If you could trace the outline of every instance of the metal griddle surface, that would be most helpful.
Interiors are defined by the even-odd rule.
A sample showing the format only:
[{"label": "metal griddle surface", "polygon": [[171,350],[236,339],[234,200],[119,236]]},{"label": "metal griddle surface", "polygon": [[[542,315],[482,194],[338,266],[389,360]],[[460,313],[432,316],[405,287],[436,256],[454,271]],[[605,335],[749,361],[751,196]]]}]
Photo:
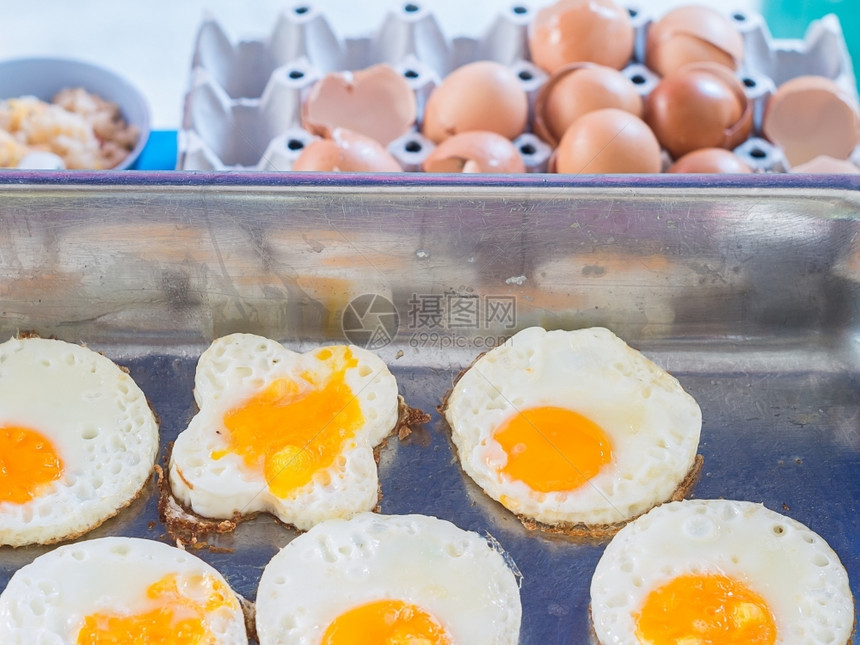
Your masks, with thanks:
[{"label": "metal griddle surface", "polygon": [[[706,460],[694,498],[732,498],[756,501],[809,525],[829,542],[847,567],[855,596],[860,589],[860,527],[857,435],[859,374],[845,369],[842,362],[800,344],[761,347],[755,363],[742,371],[724,370],[727,361],[737,364],[736,346],[725,351],[721,342],[705,340],[685,351],[675,375],[702,406],[704,420],[700,452]],[[383,513],[423,513],[450,520],[459,526],[495,538],[508,551],[522,575],[523,622],[520,641],[525,645],[548,643],[583,643],[590,638],[588,612],[590,575],[603,550],[604,542],[586,543],[526,530],[511,513],[490,499],[460,470],[447,425],[435,409],[457,370],[399,366],[391,366],[407,403],[432,413],[432,420],[402,441],[392,437],[380,454]],[[298,534],[267,516],[260,516],[212,542],[218,550],[201,549],[195,552],[222,572],[237,592],[252,600],[263,568],[273,554]],[[192,394],[195,357],[163,354],[156,350],[150,355],[127,359],[120,354],[114,358],[128,367],[162,419],[162,449],[174,438],[195,411]],[[87,536],[124,535],[169,540],[157,518],[155,485],[151,481],[138,502]],[[0,549],[0,588],[14,571],[48,548]],[[657,349],[648,355],[663,365],[679,359],[671,351]]]},{"label": "metal griddle surface", "polygon": [[[193,377],[197,358],[212,338],[236,331],[261,332],[299,351],[344,340],[335,313],[359,288],[384,293],[403,308],[411,294],[474,288],[476,293],[516,296],[519,328],[539,323],[555,329],[605,325],[677,377],[703,408],[702,475],[692,497],[752,500],[805,523],[827,540],[846,565],[855,598],[860,592],[860,385],[857,322],[860,317],[860,180],[836,184],[791,178],[724,179],[707,187],[692,179],[568,178],[398,180],[224,176],[132,176],[119,186],[114,176],[71,175],[60,185],[51,177],[24,173],[0,180],[0,285],[3,291],[0,330],[8,336],[23,328],[90,345],[128,368],[161,419],[162,453],[194,414]],[[390,438],[380,456],[381,512],[431,514],[498,540],[522,572],[522,645],[583,644],[590,639],[588,611],[590,575],[605,546],[527,531],[514,516],[484,495],[460,470],[446,424],[436,410],[458,372],[480,352],[465,334],[465,347],[418,347],[402,334],[382,352],[407,402],[433,416],[406,439]],[[253,600],[263,567],[297,533],[261,515],[196,553],[220,570],[239,594]],[[157,516],[154,478],[131,507],[86,536],[126,535],[169,541]],[[15,571],[51,547],[0,548],[0,590]]]}]

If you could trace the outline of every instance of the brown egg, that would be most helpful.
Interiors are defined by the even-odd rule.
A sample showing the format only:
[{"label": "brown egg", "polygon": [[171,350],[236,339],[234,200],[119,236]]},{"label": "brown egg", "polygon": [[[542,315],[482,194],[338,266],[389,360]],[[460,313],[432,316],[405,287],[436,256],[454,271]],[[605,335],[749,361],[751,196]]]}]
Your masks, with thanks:
[{"label": "brown egg", "polygon": [[436,144],[455,134],[473,130],[482,130],[495,132],[509,139],[513,139],[524,131],[528,118],[528,98],[517,76],[507,67],[494,61],[478,61],[455,69],[433,90],[426,103],[421,133]]},{"label": "brown egg", "polygon": [[714,63],[695,63],[686,66],[662,79],[645,101],[645,120],[652,128],[661,144],[676,159],[694,150],[710,147],[734,149],[751,134],[753,123],[753,111],[740,80],[727,67]]},{"label": "brown egg", "polygon": [[570,174],[627,173],[658,173],[661,169],[661,151],[658,141],[646,123],[631,113],[615,108],[607,108],[587,113],[578,119],[564,134],[555,153],[554,168],[556,172]]},{"label": "brown egg", "polygon": [[450,137],[437,146],[423,163],[423,170],[429,172],[467,173],[471,172],[488,173],[523,173],[526,169],[522,158],[517,149],[510,140],[496,133],[484,131],[471,131],[458,134]]},{"label": "brown egg", "polygon": [[384,146],[408,131],[415,122],[417,111],[415,95],[406,79],[388,64],[379,64],[357,72],[334,72],[328,74],[314,84],[302,107],[302,125],[309,132],[325,137],[335,128],[342,127],[373,138]]},{"label": "brown egg", "polygon": [[339,172],[398,172],[403,170],[393,156],[374,139],[342,128],[336,128],[330,132],[331,138],[314,140],[306,146],[293,165],[292,170],[297,171]]},{"label": "brown egg", "polygon": [[634,29],[627,10],[612,0],[559,0],[554,4],[546,7],[538,12],[529,28],[529,45],[532,62],[551,74],[572,62],[592,62],[618,69],[623,68],[632,58],[634,46]]},{"label": "brown egg", "polygon": [[720,148],[704,148],[689,153],[680,158],[668,169],[668,173],[706,173],[730,174],[753,173],[752,169],[739,157],[731,151]]},{"label": "brown egg", "polygon": [[743,57],[744,45],[742,36],[732,21],[723,13],[708,7],[696,5],[685,5],[670,11],[649,27],[646,42],[646,65],[658,73],[665,76],[690,63],[699,62],[711,62],[720,64],[733,70],[737,69]]},{"label": "brown egg", "polygon": [[860,141],[860,121],[855,101],[832,80],[817,76],[801,76],[783,83],[766,105],[763,122],[763,133],[770,141],[779,146],[792,166],[804,163],[822,154],[839,159],[847,159]]},{"label": "brown egg", "polygon": [[641,98],[635,85],[616,69],[590,63],[577,63],[567,66],[554,73],[542,87],[536,98],[534,112],[534,133],[555,147],[569,126],[579,117],[594,110],[606,108],[618,108],[641,117],[643,107]]},{"label": "brown egg", "polygon": [[849,160],[837,159],[825,155],[821,155],[809,161],[791,168],[790,173],[796,173],[819,174],[860,174],[860,168]]}]

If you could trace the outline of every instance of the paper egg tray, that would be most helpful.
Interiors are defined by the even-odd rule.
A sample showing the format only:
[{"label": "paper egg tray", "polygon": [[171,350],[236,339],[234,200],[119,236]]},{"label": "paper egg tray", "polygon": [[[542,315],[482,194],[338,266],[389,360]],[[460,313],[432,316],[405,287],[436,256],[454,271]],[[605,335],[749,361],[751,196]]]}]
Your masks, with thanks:
[{"label": "paper egg tray", "polygon": [[[694,178],[663,175],[623,178],[426,176],[405,173],[382,182],[370,175],[325,177],[312,173],[139,173],[128,175],[67,173],[60,184],[53,174],[21,173],[0,177],[0,332],[8,337],[23,329],[87,344],[128,368],[161,419],[161,457],[195,412],[192,391],[196,359],[213,338],[233,332],[258,332],[299,351],[343,340],[342,313],[356,295],[379,295],[393,302],[401,320],[391,343],[376,350],[391,368],[408,403],[431,414],[431,421],[403,440],[391,438],[381,453],[382,513],[427,513],[497,539],[522,572],[522,645],[588,643],[589,578],[606,542],[585,543],[526,530],[508,511],[485,496],[460,470],[445,422],[435,410],[458,372],[484,350],[530,324],[562,329],[605,325],[675,375],[701,406],[704,420],[700,448],[705,466],[693,497],[747,499],[797,519],[822,535],[842,558],[856,598],[860,585],[860,179],[776,175],[717,178],[707,187]],[[219,569],[237,591],[253,601],[262,569],[274,553],[298,534],[261,515],[196,553]],[[86,537],[129,535],[170,542],[157,515],[153,481],[135,503]],[[0,590],[14,571],[52,547],[0,548]],[[449,298],[478,299],[478,317],[465,321]],[[488,316],[490,301],[510,307]],[[427,318],[439,298],[441,318]]]},{"label": "paper egg tray", "polygon": [[[517,74],[532,103],[547,75],[529,61],[527,31],[535,10],[515,4],[499,14],[481,38],[451,38],[442,31],[431,10],[418,3],[404,2],[386,16],[375,33],[363,38],[343,39],[333,30],[325,14],[310,3],[297,4],[283,12],[266,37],[233,43],[214,16],[201,23],[194,47],[190,88],[187,94],[179,137],[178,170],[288,170],[312,137],[301,125],[301,105],[312,84],[331,71],[362,69],[384,61],[405,74],[417,97],[419,125],[423,105],[432,90],[452,69],[476,60],[493,60],[510,66]],[[781,151],[761,136],[762,115],[767,99],[781,83],[798,76],[811,74],[829,77],[856,98],[855,77],[837,16],[830,15],[811,23],[803,40],[773,39],[762,16],[745,10],[728,13],[744,37],[745,57],[739,70],[754,108],[754,132],[735,152],[755,170],[781,172],[788,169]],[[654,18],[644,7],[628,7],[636,29],[634,57],[623,71],[646,97],[660,79],[643,64],[645,35]],[[416,171],[435,146],[415,129],[389,144],[389,150],[406,171]],[[531,125],[515,141],[530,172],[545,172],[552,149],[530,131]]]}]

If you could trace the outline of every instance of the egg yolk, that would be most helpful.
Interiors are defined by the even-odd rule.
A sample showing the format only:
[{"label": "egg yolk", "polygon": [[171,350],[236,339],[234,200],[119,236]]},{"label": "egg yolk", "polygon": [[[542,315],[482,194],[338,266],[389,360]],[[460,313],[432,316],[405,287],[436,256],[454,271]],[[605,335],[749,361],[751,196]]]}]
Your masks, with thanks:
[{"label": "egg yolk", "polygon": [[534,490],[542,492],[557,492],[574,490],[596,475],[612,458],[611,442],[599,426],[584,416],[571,410],[557,407],[546,406],[527,409],[512,416],[494,432],[493,437],[507,455],[507,463],[499,470],[515,480],[522,481]]},{"label": "egg yolk", "polygon": [[399,600],[379,600],[356,607],[338,616],[328,627],[321,641],[322,645],[450,645],[451,641],[442,625],[430,614],[419,607]]},{"label": "egg yolk", "polygon": [[635,618],[637,635],[641,642],[650,645],[772,645],[776,642],[776,626],[766,600],[738,580],[722,575],[708,575],[687,574],[676,578],[649,593],[641,610]]},{"label": "egg yolk", "polygon": [[220,581],[210,576],[198,575],[187,576],[180,581],[176,574],[169,574],[148,587],[146,591],[147,601],[152,608],[142,613],[123,615],[111,613],[97,613],[86,616],[77,637],[76,645],[147,645],[153,643],[169,643],[177,645],[209,645],[216,640],[204,622],[207,615],[224,607],[236,609],[237,601],[230,590]]},{"label": "egg yolk", "polygon": [[9,502],[19,504],[25,503],[36,497],[50,484],[61,477],[63,470],[63,464],[56,449],[48,438],[35,430],[14,426],[0,428],[0,502]]},{"label": "egg yolk", "polygon": [[[285,378],[276,380],[241,406],[224,415],[224,425],[228,432],[227,442],[229,451],[239,454],[249,468],[262,470],[270,490],[279,497],[286,497],[293,491],[309,483],[316,473],[330,468],[340,454],[345,443],[354,437],[364,420],[359,402],[345,381],[347,371],[359,363],[347,346],[321,349],[315,356],[328,365],[328,376],[321,382],[318,374],[303,373],[304,386]],[[228,451],[216,451],[211,456],[216,459],[223,457]]]}]

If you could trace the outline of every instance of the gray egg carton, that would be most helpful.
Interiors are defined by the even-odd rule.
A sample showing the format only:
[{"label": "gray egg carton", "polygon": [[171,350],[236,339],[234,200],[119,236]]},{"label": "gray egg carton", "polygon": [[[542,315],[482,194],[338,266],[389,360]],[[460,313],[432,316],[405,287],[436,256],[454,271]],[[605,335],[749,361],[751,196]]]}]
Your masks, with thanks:
[{"label": "gray egg carton", "polygon": [[[375,33],[363,38],[340,38],[323,12],[310,3],[297,4],[283,11],[267,37],[232,43],[215,16],[205,16],[195,39],[191,77],[179,139],[177,168],[183,170],[244,170],[287,171],[313,136],[301,127],[301,105],[314,82],[331,71],[362,69],[376,63],[389,63],[404,74],[415,93],[418,106],[418,125],[388,146],[405,171],[417,171],[435,146],[419,133],[423,106],[432,89],[453,69],[475,60],[493,60],[513,68],[532,102],[548,75],[529,61],[527,30],[535,11],[525,5],[513,5],[498,14],[481,38],[448,38],[429,9],[409,1],[388,13]],[[788,169],[781,151],[761,136],[762,117],[766,100],[782,82],[801,75],[814,74],[831,78],[857,100],[855,77],[839,20],[834,14],[811,23],[803,39],[774,39],[761,15],[740,10],[728,13],[744,36],[745,56],[739,71],[754,107],[754,133],[735,150],[754,170],[782,172]],[[627,6],[636,28],[634,57],[623,71],[646,97],[660,79],[643,64],[647,29],[655,17],[640,7]],[[529,172],[545,172],[552,149],[529,129],[514,140]]]}]

